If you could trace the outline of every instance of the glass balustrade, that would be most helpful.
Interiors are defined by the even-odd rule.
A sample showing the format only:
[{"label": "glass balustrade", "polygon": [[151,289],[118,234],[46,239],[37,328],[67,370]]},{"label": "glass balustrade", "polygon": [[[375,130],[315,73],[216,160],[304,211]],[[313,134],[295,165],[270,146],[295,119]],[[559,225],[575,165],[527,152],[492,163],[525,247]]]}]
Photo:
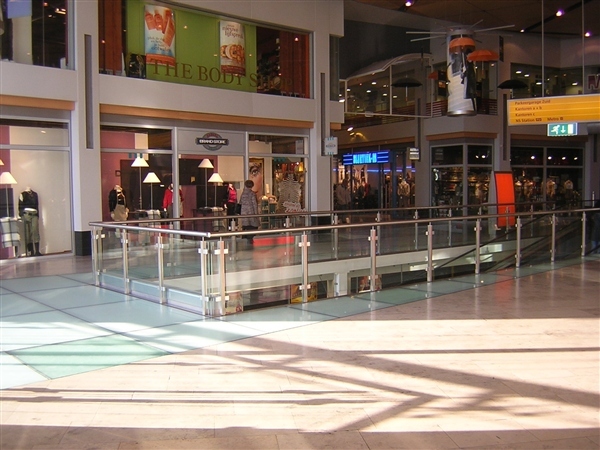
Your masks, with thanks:
[{"label": "glass balustrade", "polygon": [[[164,222],[159,221],[115,223],[93,223],[95,242],[93,258],[97,285],[211,316],[220,316],[270,306],[349,295],[422,281],[431,281],[467,274],[477,274],[514,267],[550,264],[560,260],[584,255],[592,250],[589,231],[590,218],[595,209],[575,209],[559,211],[532,211],[514,214],[464,215],[463,206],[451,209],[425,208],[409,212],[412,219],[394,219],[401,214],[396,210],[361,212],[360,216],[350,211],[344,213],[350,220],[340,223],[339,217],[329,212],[333,225],[306,226],[248,231],[197,232],[192,230],[206,228],[186,222],[207,220],[203,218]],[[312,223],[307,213],[297,213],[293,220],[283,217],[273,223]]]}]

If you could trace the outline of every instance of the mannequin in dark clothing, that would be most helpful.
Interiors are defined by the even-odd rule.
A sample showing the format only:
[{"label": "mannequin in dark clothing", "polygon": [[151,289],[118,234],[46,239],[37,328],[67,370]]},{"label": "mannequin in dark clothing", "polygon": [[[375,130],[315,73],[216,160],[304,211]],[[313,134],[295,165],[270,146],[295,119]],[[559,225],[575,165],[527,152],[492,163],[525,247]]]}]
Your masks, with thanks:
[{"label": "mannequin in dark clothing", "polygon": [[25,231],[25,240],[28,256],[41,256],[39,248],[40,237],[39,230],[39,209],[38,194],[29,187],[28,187],[20,194],[19,201],[19,214],[23,219]]}]

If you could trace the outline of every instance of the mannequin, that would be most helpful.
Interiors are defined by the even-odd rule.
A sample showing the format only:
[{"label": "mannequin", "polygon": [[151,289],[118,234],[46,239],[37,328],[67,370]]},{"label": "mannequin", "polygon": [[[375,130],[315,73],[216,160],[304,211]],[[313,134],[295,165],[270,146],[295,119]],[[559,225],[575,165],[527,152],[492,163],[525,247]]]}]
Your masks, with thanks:
[{"label": "mannequin", "polygon": [[408,206],[408,204],[410,193],[410,186],[407,181],[403,178],[398,186],[397,193],[399,197],[399,205],[400,207],[404,207]]},{"label": "mannequin", "polygon": [[546,188],[547,198],[549,199],[553,199],[555,195],[555,193],[556,183],[550,178],[548,178],[546,184]]},{"label": "mannequin", "polygon": [[38,194],[29,187],[28,187],[19,195],[19,213],[23,220],[25,233],[26,253],[27,256],[41,256],[39,248],[40,237],[39,230],[39,211]]},{"label": "mannequin", "polygon": [[125,192],[120,185],[115,185],[115,187],[110,191],[109,196],[109,206],[111,217],[114,221],[123,221],[127,220],[129,211],[127,207],[126,200]]}]

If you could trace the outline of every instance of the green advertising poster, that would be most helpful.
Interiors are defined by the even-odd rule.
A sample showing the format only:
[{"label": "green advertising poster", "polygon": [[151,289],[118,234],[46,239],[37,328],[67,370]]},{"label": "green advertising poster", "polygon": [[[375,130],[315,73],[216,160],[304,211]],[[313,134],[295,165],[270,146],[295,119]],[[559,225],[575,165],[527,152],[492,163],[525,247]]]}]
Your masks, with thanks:
[{"label": "green advertising poster", "polygon": [[257,92],[256,63],[256,27],[231,20],[225,20],[191,11],[161,6],[138,0],[128,0],[126,16],[126,42],[127,48],[126,63],[129,67],[129,75],[154,80],[250,92]]}]

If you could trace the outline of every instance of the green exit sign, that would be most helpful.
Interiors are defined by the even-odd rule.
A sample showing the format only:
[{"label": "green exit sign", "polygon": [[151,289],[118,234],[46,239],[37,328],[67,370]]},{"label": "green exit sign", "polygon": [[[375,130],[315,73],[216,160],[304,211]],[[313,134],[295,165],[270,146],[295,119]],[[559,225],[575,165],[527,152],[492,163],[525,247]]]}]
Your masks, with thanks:
[{"label": "green exit sign", "polygon": [[556,123],[552,124],[547,124],[547,136],[551,136],[556,137],[577,135],[578,131],[578,123]]}]

